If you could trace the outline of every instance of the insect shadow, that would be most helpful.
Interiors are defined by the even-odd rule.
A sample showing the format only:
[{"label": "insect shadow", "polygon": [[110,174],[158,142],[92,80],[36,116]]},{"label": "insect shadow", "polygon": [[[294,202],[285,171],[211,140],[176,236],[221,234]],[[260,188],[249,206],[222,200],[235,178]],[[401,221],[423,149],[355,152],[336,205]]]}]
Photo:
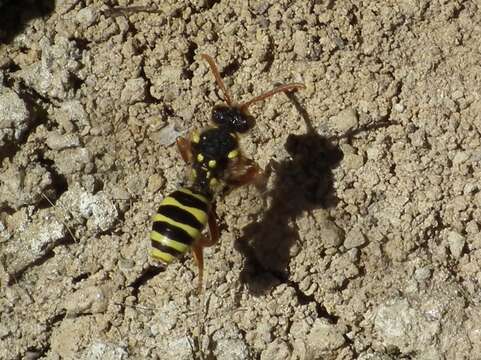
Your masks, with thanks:
[{"label": "insect shadow", "polygon": [[17,0],[0,0],[0,44],[6,44],[12,42],[12,41],[16,35],[22,32],[31,19],[41,17],[46,17],[54,11],[55,7],[55,0],[41,0],[37,1]]},{"label": "insect shadow", "polygon": [[265,194],[271,198],[271,202],[261,221],[250,224],[243,228],[243,236],[236,241],[235,246],[242,253],[246,260],[240,279],[242,283],[247,284],[249,291],[255,295],[261,295],[277,284],[288,282],[288,268],[290,257],[290,249],[300,239],[298,230],[294,221],[304,212],[319,208],[327,208],[335,206],[338,200],[334,193],[332,171],[342,160],[343,154],[339,147],[331,140],[318,134],[312,126],[312,122],[306,110],[301,105],[294,93],[286,94],[294,105],[305,122],[307,130],[305,134],[288,136],[284,147],[289,154],[289,158],[281,161],[271,161],[266,172],[275,171],[276,179],[272,190]]}]

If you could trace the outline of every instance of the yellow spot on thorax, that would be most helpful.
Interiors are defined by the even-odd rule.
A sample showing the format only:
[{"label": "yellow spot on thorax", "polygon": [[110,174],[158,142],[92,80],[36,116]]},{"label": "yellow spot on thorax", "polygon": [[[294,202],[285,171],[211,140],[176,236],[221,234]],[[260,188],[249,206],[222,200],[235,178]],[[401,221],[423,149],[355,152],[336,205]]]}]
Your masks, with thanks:
[{"label": "yellow spot on thorax", "polygon": [[191,141],[194,143],[199,143],[200,141],[200,135],[198,131],[197,130],[193,132],[191,137]]},{"label": "yellow spot on thorax", "polygon": [[239,151],[240,150],[236,149],[228,153],[228,157],[229,159],[233,159],[237,157],[239,155]]}]

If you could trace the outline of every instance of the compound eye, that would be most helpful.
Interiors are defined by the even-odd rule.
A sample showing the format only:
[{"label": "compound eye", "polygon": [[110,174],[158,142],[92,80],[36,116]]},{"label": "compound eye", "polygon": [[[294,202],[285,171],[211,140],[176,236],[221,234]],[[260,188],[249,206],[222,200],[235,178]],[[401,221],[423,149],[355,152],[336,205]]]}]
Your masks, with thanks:
[{"label": "compound eye", "polygon": [[221,127],[229,127],[229,122],[230,124],[229,117],[229,109],[231,108],[224,106],[215,106],[212,111],[212,121],[216,124]]}]

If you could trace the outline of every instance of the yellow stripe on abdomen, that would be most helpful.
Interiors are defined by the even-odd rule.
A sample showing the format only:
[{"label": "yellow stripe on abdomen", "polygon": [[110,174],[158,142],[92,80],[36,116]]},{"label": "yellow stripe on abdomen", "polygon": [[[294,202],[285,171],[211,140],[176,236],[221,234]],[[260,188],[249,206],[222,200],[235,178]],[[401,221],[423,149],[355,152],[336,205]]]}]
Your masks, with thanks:
[{"label": "yellow stripe on abdomen", "polygon": [[171,205],[177,207],[186,211],[191,214],[202,224],[206,224],[207,222],[208,217],[207,213],[200,209],[192,207],[185,206],[172,197],[169,196],[163,200],[161,204],[161,206],[166,205]]},{"label": "yellow stripe on abdomen", "polygon": [[172,239],[171,239],[164,235],[156,231],[152,231],[150,234],[150,239],[170,248],[174,249],[180,253],[184,253],[188,251],[190,247],[190,246]]},{"label": "yellow stripe on abdomen", "polygon": [[174,256],[165,252],[163,252],[155,248],[151,248],[149,252],[151,257],[156,260],[161,262],[165,264],[170,264],[175,258]]}]

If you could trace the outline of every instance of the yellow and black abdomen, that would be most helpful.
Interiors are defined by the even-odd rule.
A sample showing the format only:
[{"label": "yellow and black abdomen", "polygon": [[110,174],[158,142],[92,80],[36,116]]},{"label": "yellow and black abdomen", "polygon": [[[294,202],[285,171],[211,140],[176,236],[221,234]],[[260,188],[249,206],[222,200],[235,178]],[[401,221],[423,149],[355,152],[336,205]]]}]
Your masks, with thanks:
[{"label": "yellow and black abdomen", "polygon": [[157,212],[153,217],[153,226],[150,234],[151,244],[150,255],[155,259],[165,264],[169,264],[176,258],[187,252],[193,243],[199,239],[208,221],[210,201],[205,195],[186,188],[181,188],[167,196],[161,203]]}]

